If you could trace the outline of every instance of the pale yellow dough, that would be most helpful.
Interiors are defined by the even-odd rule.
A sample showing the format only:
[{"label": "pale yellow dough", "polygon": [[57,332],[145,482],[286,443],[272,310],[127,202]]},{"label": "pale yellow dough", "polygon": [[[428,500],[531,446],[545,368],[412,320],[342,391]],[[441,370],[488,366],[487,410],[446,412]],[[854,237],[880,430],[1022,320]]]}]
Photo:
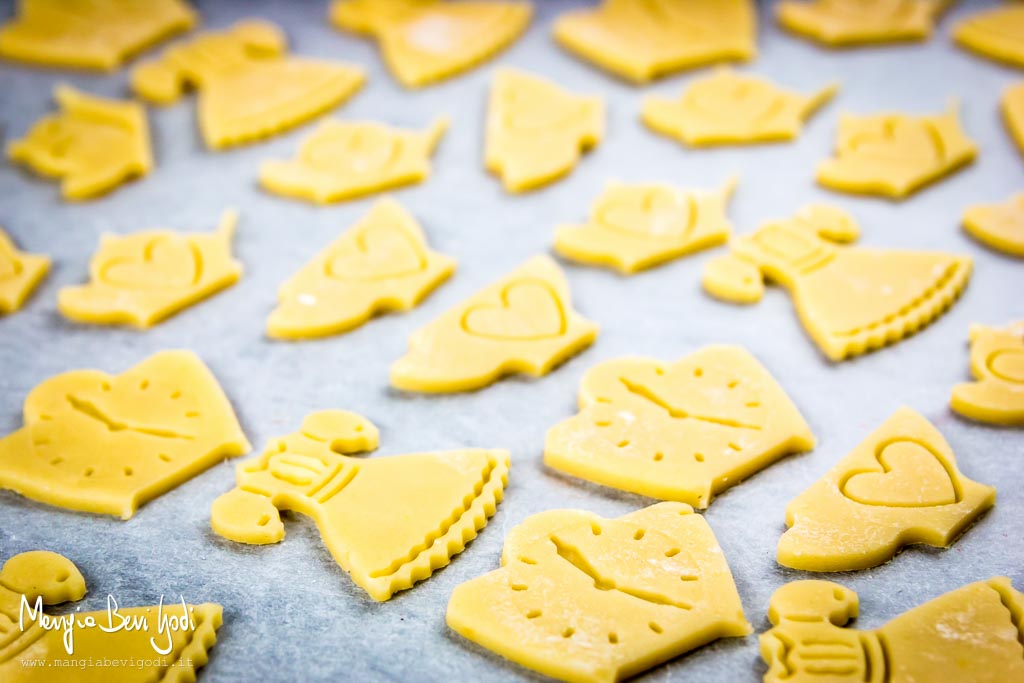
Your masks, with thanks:
[{"label": "pale yellow dough", "polygon": [[972,325],[970,331],[970,361],[971,373],[975,381],[954,386],[950,405],[954,411],[964,416],[978,421],[1007,426],[1024,426],[1024,320],[1002,328]]},{"label": "pale yellow dough", "polygon": [[1024,67],[1024,5],[1018,2],[1005,2],[1002,6],[984,10],[966,18],[954,27],[953,38],[959,45],[984,57],[1018,67]]},{"label": "pale yellow dough", "polygon": [[21,252],[2,228],[0,228],[0,314],[12,313],[20,308],[49,270],[52,261],[48,256]]},{"label": "pale yellow dough", "polygon": [[645,97],[641,115],[642,121],[653,130],[676,139],[688,146],[706,146],[771,142],[792,140],[798,137],[806,120],[833,97],[839,87],[831,85],[814,94],[805,95],[780,88],[770,81],[751,75],[739,73],[727,68],[720,68],[710,75],[691,82],[679,97],[669,98],[653,95]]},{"label": "pale yellow dough", "polygon": [[237,465],[237,487],[213,502],[211,524],[215,533],[238,542],[263,545],[281,541],[285,534],[279,510],[293,510],[312,517],[335,561],[375,600],[382,601],[428,577],[462,550],[495,512],[507,482],[510,460],[508,451],[475,449],[422,453],[361,460],[349,456],[378,447],[378,429],[366,419],[349,411],[327,410],[308,415],[297,432],[271,441],[261,456]]},{"label": "pale yellow dough", "polygon": [[370,35],[378,41],[384,59],[396,79],[406,87],[415,88],[425,86],[468,70],[493,56],[513,43],[527,29],[532,13],[532,7],[529,2],[504,1],[389,0],[336,0],[331,7],[331,22],[343,30]]},{"label": "pale yellow dough", "polygon": [[722,637],[742,637],[750,632],[728,565],[709,525],[686,504],[661,503],[612,520],[579,510],[553,510],[531,516],[507,535],[501,561],[503,567],[456,587],[447,607],[447,622],[456,632],[508,659],[550,677],[575,683],[615,683]]},{"label": "pale yellow dough", "polygon": [[128,324],[140,328],[147,328],[237,282],[242,272],[242,265],[231,256],[231,242],[237,221],[237,213],[228,209],[213,233],[180,233],[169,230],[151,230],[122,237],[109,234],[101,236],[100,248],[90,261],[90,281],[87,285],[64,287],[59,291],[58,308],[65,317],[80,322],[94,324]]},{"label": "pale yellow dough", "polygon": [[559,179],[571,172],[579,160],[581,153],[598,145],[604,136],[605,120],[604,104],[598,97],[574,95],[549,81],[518,70],[500,69],[494,77],[487,114],[485,149],[485,164],[488,170],[500,176],[507,191],[517,193],[535,189]]},{"label": "pale yellow dough", "polygon": [[391,385],[406,391],[441,393],[467,391],[482,388],[512,373],[523,373],[536,377],[548,374],[554,367],[589,346],[596,338],[598,326],[573,310],[568,284],[561,270],[554,261],[545,256],[537,256],[444,314],[412,335],[408,352],[391,367]]},{"label": "pale yellow dough", "polygon": [[767,223],[751,234],[733,238],[730,243],[731,253],[708,262],[702,279],[705,290],[715,297],[736,303],[750,304],[759,301],[764,291],[764,278],[788,289],[802,324],[828,359],[839,361],[872,351],[910,336],[937,318],[954,302],[966,286],[972,270],[970,257],[940,252],[877,249],[841,246],[857,239],[860,231],[853,218],[840,209],[826,205],[814,205],[803,208],[794,218]]},{"label": "pale yellow dough", "polygon": [[604,0],[599,7],[566,12],[555,22],[554,37],[562,46],[613,74],[640,83],[681,70],[724,61],[748,61],[757,55],[757,5],[750,0]]},{"label": "pale yellow dough", "polygon": [[384,199],[375,204],[361,220],[342,234],[281,286],[278,293],[279,305],[270,315],[267,326],[268,336],[284,339],[304,339],[341,333],[362,325],[375,314],[381,312],[410,310],[451,275],[457,265],[454,259],[429,249],[423,232],[413,217],[392,199]]},{"label": "pale yellow dough", "polygon": [[1015,256],[1024,257],[1024,193],[1020,193],[1003,203],[976,205],[966,208],[963,219],[963,227],[971,236],[993,249]]},{"label": "pale yellow dough", "polygon": [[1024,155],[1024,83],[1018,83],[1008,88],[1004,91],[1001,103],[1001,109],[1005,123],[1019,151]]},{"label": "pale yellow dough", "polygon": [[844,47],[898,42],[927,40],[934,31],[935,24],[944,12],[955,0],[784,0],[776,5],[775,12],[780,24],[789,30],[831,47]]},{"label": "pale yellow dough", "polygon": [[778,562],[783,566],[807,571],[830,572],[857,570],[877,566],[891,559],[901,547],[917,543],[946,548],[996,502],[996,489],[970,480],[959,472],[954,454],[940,433],[923,417],[905,406],[899,410],[815,484],[791,501],[786,510],[787,530],[778,543]]},{"label": "pale yellow dough", "polygon": [[1024,614],[1024,595],[1014,589],[1007,577],[996,577],[959,588],[912,609],[873,630],[844,629],[860,613],[857,593],[830,581],[805,580],[788,583],[773,593],[768,614],[773,628],[760,636],[760,651],[768,668],[763,683],[1014,683],[1024,680],[1024,630],[1021,625]]},{"label": "pale yellow dough", "polygon": [[155,354],[117,376],[94,370],[69,371],[44,381],[30,392],[24,403],[24,426],[0,440],[0,488],[13,490],[25,496],[58,507],[130,518],[140,505],[164,493],[220,461],[246,453],[250,448],[228,401],[209,368],[191,351],[163,351]]},{"label": "pale yellow dough", "polygon": [[812,449],[816,441],[801,414],[767,371],[745,349],[731,346],[709,346],[671,363],[640,357],[627,357],[603,362],[588,371],[582,381],[578,400],[580,413],[550,428],[545,439],[544,464],[594,482],[656,498],[679,501],[705,509],[715,495],[788,454]]}]

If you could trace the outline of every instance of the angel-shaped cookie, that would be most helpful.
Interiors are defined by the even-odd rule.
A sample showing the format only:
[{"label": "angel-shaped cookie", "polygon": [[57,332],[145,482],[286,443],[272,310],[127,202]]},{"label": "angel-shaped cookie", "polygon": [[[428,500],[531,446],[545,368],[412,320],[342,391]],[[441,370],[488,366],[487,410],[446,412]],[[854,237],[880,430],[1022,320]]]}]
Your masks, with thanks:
[{"label": "angel-shaped cookie", "polygon": [[987,246],[1013,256],[1024,257],[1024,193],[1020,193],[1001,203],[972,205],[966,209],[963,218],[963,227],[970,235]]},{"label": "angel-shaped cookie", "polygon": [[261,456],[237,465],[237,487],[215,500],[210,524],[217,534],[238,542],[263,545],[282,541],[285,532],[278,510],[294,510],[313,518],[331,555],[374,600],[382,601],[426,578],[460,552],[495,512],[507,482],[510,459],[508,451],[475,449],[422,453],[361,460],[349,456],[377,448],[378,429],[363,417],[347,411],[327,410],[307,415],[299,431],[272,441]]},{"label": "angel-shaped cookie", "polygon": [[616,683],[719,638],[744,636],[750,632],[730,570],[714,535],[704,518],[682,503],[662,503],[610,520],[579,510],[553,510],[531,516],[507,535],[499,569],[459,585],[453,592],[447,608],[447,624],[457,632],[504,657],[547,676],[576,683]]},{"label": "angel-shaped cookie", "polygon": [[966,417],[983,422],[1012,426],[1024,426],[1024,320],[1002,328],[974,325],[970,329],[970,368],[975,381],[956,385],[952,391],[951,406],[954,411]]},{"label": "angel-shaped cookie", "polygon": [[779,22],[784,28],[825,45],[833,47],[844,47],[885,43],[925,40],[931,36],[937,21],[954,0],[783,0],[774,7]]},{"label": "angel-shaped cookie", "polygon": [[17,311],[48,272],[51,261],[48,256],[21,252],[1,227],[0,229],[0,315]]},{"label": "angel-shaped cookie", "polygon": [[866,248],[842,246],[858,238],[859,230],[853,218],[840,209],[826,205],[804,207],[794,218],[766,223],[752,234],[731,239],[731,254],[714,259],[707,264],[703,279],[704,288],[715,297],[737,303],[756,303],[763,295],[765,278],[788,289],[800,319],[810,336],[830,360],[841,361],[898,341],[920,330],[944,312],[965,288],[973,267],[970,257],[940,252]]},{"label": "angel-shaped cookie", "polygon": [[961,46],[984,57],[1018,67],[1024,67],[1024,6],[1016,2],[1004,2],[1002,6],[981,11],[966,18],[954,27],[953,38]]},{"label": "angel-shaped cookie", "polygon": [[822,478],[788,504],[786,511],[787,530],[778,543],[778,562],[785,566],[806,571],[831,572],[865,569],[889,561],[903,546],[920,543],[936,547],[948,547],[996,501],[995,488],[969,480],[958,469],[954,454],[937,429],[916,412],[904,406],[893,415]]},{"label": "angel-shaped cookie", "polygon": [[359,67],[339,62],[292,57],[287,54],[287,38],[275,24],[261,20],[245,20],[226,30],[206,33],[170,48],[160,59],[141,64],[132,71],[132,88],[141,97],[157,104],[170,104],[178,100],[188,87],[198,90],[197,114],[200,131],[208,147],[215,149],[251,142],[277,134],[302,123],[346,101],[360,89],[365,80],[365,74]]}]

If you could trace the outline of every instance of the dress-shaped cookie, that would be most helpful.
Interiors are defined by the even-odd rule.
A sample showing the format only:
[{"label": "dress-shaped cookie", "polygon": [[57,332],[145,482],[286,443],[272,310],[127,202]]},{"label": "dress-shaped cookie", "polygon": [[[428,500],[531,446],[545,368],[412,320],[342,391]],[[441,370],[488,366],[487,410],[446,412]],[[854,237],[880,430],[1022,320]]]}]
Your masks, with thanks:
[{"label": "dress-shaped cookie", "polygon": [[[8,683],[80,683],[87,681],[114,679],[123,683],[182,683],[195,680],[196,672],[207,663],[209,652],[216,643],[216,633],[222,622],[222,606],[215,604],[188,605],[183,602],[140,607],[117,606],[116,614],[105,610],[93,612],[71,611],[64,616],[46,614],[40,607],[80,601],[86,594],[86,583],[78,568],[67,558],[50,551],[31,551],[16,555],[7,560],[0,571],[0,679]],[[74,619],[74,626],[67,629],[59,620]]]},{"label": "dress-shaped cookie", "polygon": [[893,113],[864,116],[845,115],[840,119],[835,156],[818,164],[817,181],[826,187],[843,192],[883,196],[893,199],[902,199],[956,171],[974,160],[978,149],[961,128],[956,103],[940,115],[914,116]]},{"label": "dress-shaped cookie", "polygon": [[669,98],[653,95],[645,97],[641,114],[642,121],[650,128],[690,146],[706,146],[771,142],[792,140],[798,137],[806,120],[833,97],[838,86],[829,86],[814,94],[806,95],[783,89],[764,79],[722,68],[705,77],[691,82],[679,97]]},{"label": "dress-shaped cookie", "polygon": [[18,15],[0,28],[0,57],[49,66],[79,68],[112,71],[133,55],[175,34],[192,28],[196,20],[195,14],[183,0],[21,0],[18,4]]},{"label": "dress-shaped cookie", "polygon": [[963,20],[955,26],[953,33],[954,40],[963,47],[984,57],[1018,67],[1024,67],[1024,6],[1016,2],[1005,2],[1002,6],[982,11]]},{"label": "dress-shaped cookie", "polygon": [[510,459],[508,451],[475,449],[424,453],[360,460],[349,455],[376,449],[378,442],[378,429],[366,419],[347,411],[329,410],[307,415],[299,432],[272,441],[260,457],[237,465],[237,487],[215,500],[210,525],[217,534],[238,542],[263,545],[282,541],[285,532],[278,510],[293,510],[313,518],[334,560],[375,600],[382,601],[426,578],[465,548],[496,510],[508,478]]},{"label": "dress-shaped cookie", "polygon": [[561,269],[548,256],[537,256],[442,315],[412,335],[408,353],[391,367],[391,385],[401,390],[436,393],[460,392],[482,388],[509,374],[522,373],[535,377],[546,375],[555,367],[593,343],[599,327],[573,310],[569,288]]},{"label": "dress-shaped cookie", "polygon": [[554,249],[562,256],[579,262],[616,268],[624,274],[631,274],[676,258],[725,242],[733,228],[726,215],[727,205],[735,187],[735,178],[717,190],[688,190],[657,183],[634,184],[610,183],[600,197],[592,205],[586,225],[567,225],[556,228]]},{"label": "dress-shaped cookie", "polygon": [[788,454],[813,449],[815,440],[802,416],[768,372],[743,348],[728,346],[709,346],[672,363],[635,356],[606,361],[587,371],[582,381],[578,400],[580,413],[551,427],[545,439],[544,462],[551,467],[594,482],[656,498],[679,501],[705,509],[713,496]]},{"label": "dress-shaped cookie", "polygon": [[62,196],[68,200],[87,199],[107,192],[131,178],[148,174],[153,165],[147,119],[144,108],[137,103],[96,97],[82,93],[68,86],[57,86],[53,94],[61,112],[43,117],[24,138],[10,142],[6,151],[10,161],[25,164],[40,174],[61,179]]},{"label": "dress-shaped cookie", "polygon": [[4,230],[0,227],[0,315],[17,311],[48,272],[51,262],[48,256],[20,252]]},{"label": "dress-shaped cookie", "polygon": [[855,241],[860,231],[849,214],[828,205],[807,206],[791,219],[766,223],[754,233],[732,239],[731,254],[708,261],[703,278],[704,288],[713,296],[736,303],[759,302],[764,290],[764,277],[788,289],[802,324],[829,360],[838,361],[865,353],[910,336],[937,318],[954,302],[966,286],[973,266],[970,257],[940,252],[849,247],[838,244]]},{"label": "dress-shaped cookie", "polygon": [[235,24],[231,29],[203,34],[170,48],[160,59],[141,64],[132,71],[132,88],[141,97],[157,104],[170,104],[178,100],[188,87],[198,90],[197,114],[200,131],[207,146],[213,149],[248,143],[277,134],[302,123],[346,101],[360,89],[366,79],[363,70],[355,66],[339,62],[292,57],[287,54],[287,39],[276,25],[262,20],[248,20]]},{"label": "dress-shaped cookie", "polygon": [[517,70],[503,69],[497,72],[491,91],[486,124],[485,163],[488,170],[500,176],[506,191],[518,193],[538,188],[569,174],[578,162],[582,152],[596,146],[603,139],[605,123],[604,105],[600,98],[573,94],[549,81]]},{"label": "dress-shaped cookie", "polygon": [[937,21],[954,0],[784,0],[777,4],[775,10],[778,21],[784,28],[829,47],[845,47],[886,43],[927,40],[931,35]]},{"label": "dress-shaped cookie", "polygon": [[954,454],[940,433],[924,417],[904,406],[893,415],[822,478],[788,504],[786,511],[787,530],[778,543],[778,562],[783,566],[807,571],[828,572],[857,570],[877,566],[891,559],[904,546],[921,543],[935,547],[946,547],[995,503],[996,489],[967,479],[958,469]]},{"label": "dress-shaped cookie", "polygon": [[147,328],[235,283],[242,273],[242,266],[231,255],[231,243],[237,221],[237,214],[231,210],[225,212],[218,228],[212,233],[180,233],[169,230],[151,230],[122,237],[109,234],[101,236],[100,248],[90,261],[90,283],[62,288],[58,296],[58,308],[65,317],[79,322],[95,324],[128,324],[140,328]]},{"label": "dress-shaped cookie", "polygon": [[299,339],[325,336],[350,330],[361,325],[378,312],[410,310],[451,275],[455,268],[455,259],[430,250],[422,230],[411,215],[391,198],[379,202],[354,226],[342,234],[281,286],[278,293],[279,305],[270,315],[267,328],[269,336],[284,339]]},{"label": "dress-shaped cookie", "polygon": [[508,659],[553,678],[576,683],[615,683],[722,637],[739,637],[751,633],[730,570],[714,535],[704,518],[682,503],[661,503],[612,520],[579,510],[554,510],[534,515],[508,532],[499,569],[459,585],[454,591],[447,607],[447,622],[456,632]]},{"label": "dress-shaped cookie", "polygon": [[963,219],[963,227],[971,236],[989,247],[1013,256],[1024,257],[1024,192],[1003,203],[970,206],[966,209]]},{"label": "dress-shaped cookie", "polygon": [[0,440],[0,488],[10,489],[32,499],[64,508],[130,518],[140,505],[164,493],[220,461],[247,453],[250,448],[228,401],[212,373],[195,354],[189,351],[162,351],[115,376],[94,369],[65,372],[41,383],[28,394],[24,404],[24,426]]},{"label": "dress-shaped cookie", "polygon": [[336,0],[331,9],[331,21],[341,29],[372,36],[377,40],[384,59],[395,78],[403,85],[410,88],[421,87],[469,70],[509,46],[526,30],[533,12],[529,2],[501,0],[462,2],[434,0]]},{"label": "dress-shaped cookie", "polygon": [[978,421],[1001,425],[1024,426],[1024,320],[1002,328],[972,325],[970,331],[970,359],[971,373],[975,381],[954,386],[950,405],[957,413]]},{"label": "dress-shaped cookie", "polygon": [[757,9],[752,0],[604,0],[599,7],[566,12],[555,22],[554,37],[562,46],[598,66],[618,76],[640,83],[677,71],[723,61],[746,61],[756,57]]},{"label": "dress-shaped cookie", "polygon": [[961,587],[914,608],[873,630],[844,629],[859,613],[858,594],[830,581],[806,580],[787,583],[773,594],[768,615],[774,627],[760,636],[761,655],[768,667],[763,683],[941,683],[1006,683],[1024,681],[1021,616],[1024,611],[1024,595],[1014,589],[1007,577],[996,577]]},{"label": "dress-shaped cookie", "polygon": [[323,203],[337,202],[424,181],[431,172],[430,158],[448,126],[447,118],[441,118],[424,131],[400,129],[373,122],[345,122],[337,120],[327,120],[302,142],[295,160],[272,160],[264,162],[260,168],[260,181],[264,188],[276,194]]}]

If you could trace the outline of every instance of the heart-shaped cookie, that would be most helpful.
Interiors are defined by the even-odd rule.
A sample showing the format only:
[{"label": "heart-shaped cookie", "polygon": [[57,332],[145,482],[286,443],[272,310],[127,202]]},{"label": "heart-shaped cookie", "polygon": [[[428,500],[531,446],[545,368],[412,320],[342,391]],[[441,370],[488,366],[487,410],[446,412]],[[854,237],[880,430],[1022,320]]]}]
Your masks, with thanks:
[{"label": "heart-shaped cookie", "polygon": [[477,336],[500,340],[525,341],[557,338],[566,332],[566,320],[562,305],[557,295],[546,282],[538,280],[521,280],[510,284],[501,292],[501,305],[483,305],[468,309],[463,317],[462,326],[467,333]]},{"label": "heart-shaped cookie", "polygon": [[158,236],[146,243],[139,255],[135,258],[127,257],[114,258],[106,262],[100,269],[100,279],[108,285],[121,288],[148,289],[173,289],[193,286],[198,282],[202,274],[202,257],[196,245],[190,240],[180,236]]},{"label": "heart-shaped cookie", "polygon": [[302,160],[309,167],[331,173],[357,174],[366,173],[377,173],[391,165],[402,156],[402,143],[386,127],[373,124],[366,124],[356,127],[339,125],[322,128],[318,136],[303,149]]},{"label": "heart-shaped cookie", "polygon": [[876,457],[883,470],[882,472],[857,472],[848,477],[840,487],[846,497],[861,504],[888,507],[931,507],[956,504],[959,498],[953,476],[946,464],[936,452],[924,444],[909,439],[898,439],[889,442],[876,451]]},{"label": "heart-shaped cookie", "polygon": [[370,225],[353,239],[345,242],[328,257],[324,271],[328,277],[343,281],[360,281],[381,280],[408,276],[423,271],[427,265],[426,257],[422,249],[404,229],[387,224]]},{"label": "heart-shaped cookie", "polygon": [[851,139],[848,146],[851,153],[859,158],[890,162],[940,163],[944,158],[941,142],[942,135],[929,122],[902,118],[886,119],[878,129],[860,133]]},{"label": "heart-shaped cookie", "polygon": [[687,98],[689,104],[697,111],[707,117],[718,119],[726,118],[738,122],[751,122],[763,119],[784,104],[778,91],[764,82],[755,79],[739,78],[725,74],[720,78],[715,78],[695,83],[689,92]]},{"label": "heart-shaped cookie", "polygon": [[599,216],[599,221],[606,226],[634,234],[657,238],[677,238],[684,237],[692,230],[697,218],[697,208],[692,196],[688,196],[682,202],[669,192],[654,190],[646,193],[636,201],[617,201],[606,206]]}]

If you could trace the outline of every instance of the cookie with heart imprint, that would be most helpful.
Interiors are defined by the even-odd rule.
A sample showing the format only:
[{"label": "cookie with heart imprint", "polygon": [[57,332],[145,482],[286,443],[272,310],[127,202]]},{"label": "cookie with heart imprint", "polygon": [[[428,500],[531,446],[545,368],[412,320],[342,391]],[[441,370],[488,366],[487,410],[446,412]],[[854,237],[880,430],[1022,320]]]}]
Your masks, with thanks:
[{"label": "cookie with heart imprint", "polygon": [[279,304],[269,317],[267,326],[268,336],[283,339],[303,339],[342,333],[362,325],[377,313],[410,310],[447,279],[455,269],[455,259],[429,249],[422,230],[413,217],[394,199],[384,199],[374,205],[362,219],[341,235],[282,285],[278,293]]},{"label": "cookie with heart imprint", "polygon": [[807,571],[830,572],[856,570],[877,566],[892,558],[901,547],[913,544],[947,547],[996,502],[995,488],[970,480],[959,471],[953,452],[940,433],[922,416],[905,406],[892,415],[888,420],[822,478],[786,506],[786,531],[778,543],[778,562],[784,566]]},{"label": "cookie with heart imprint", "polygon": [[560,268],[547,256],[537,256],[414,333],[410,341],[409,352],[391,367],[391,385],[402,390],[437,393],[466,391],[484,387],[511,373],[521,372],[535,377],[545,375],[557,365],[590,345],[596,337],[598,326],[574,311],[568,285]]},{"label": "cookie with heart imprint", "polygon": [[218,228],[212,233],[187,234],[166,230],[151,230],[123,237],[106,234],[101,237],[100,248],[90,262],[90,281],[87,285],[66,287],[58,293],[58,308],[65,317],[80,322],[96,324],[127,324],[142,328],[147,328],[237,282],[242,272],[242,265],[231,255],[231,242],[237,222],[237,214],[233,209],[224,212]]},{"label": "cookie with heart imprint", "polygon": [[51,259],[47,256],[19,251],[4,230],[0,227],[0,314],[11,313],[18,310],[49,270]]}]

